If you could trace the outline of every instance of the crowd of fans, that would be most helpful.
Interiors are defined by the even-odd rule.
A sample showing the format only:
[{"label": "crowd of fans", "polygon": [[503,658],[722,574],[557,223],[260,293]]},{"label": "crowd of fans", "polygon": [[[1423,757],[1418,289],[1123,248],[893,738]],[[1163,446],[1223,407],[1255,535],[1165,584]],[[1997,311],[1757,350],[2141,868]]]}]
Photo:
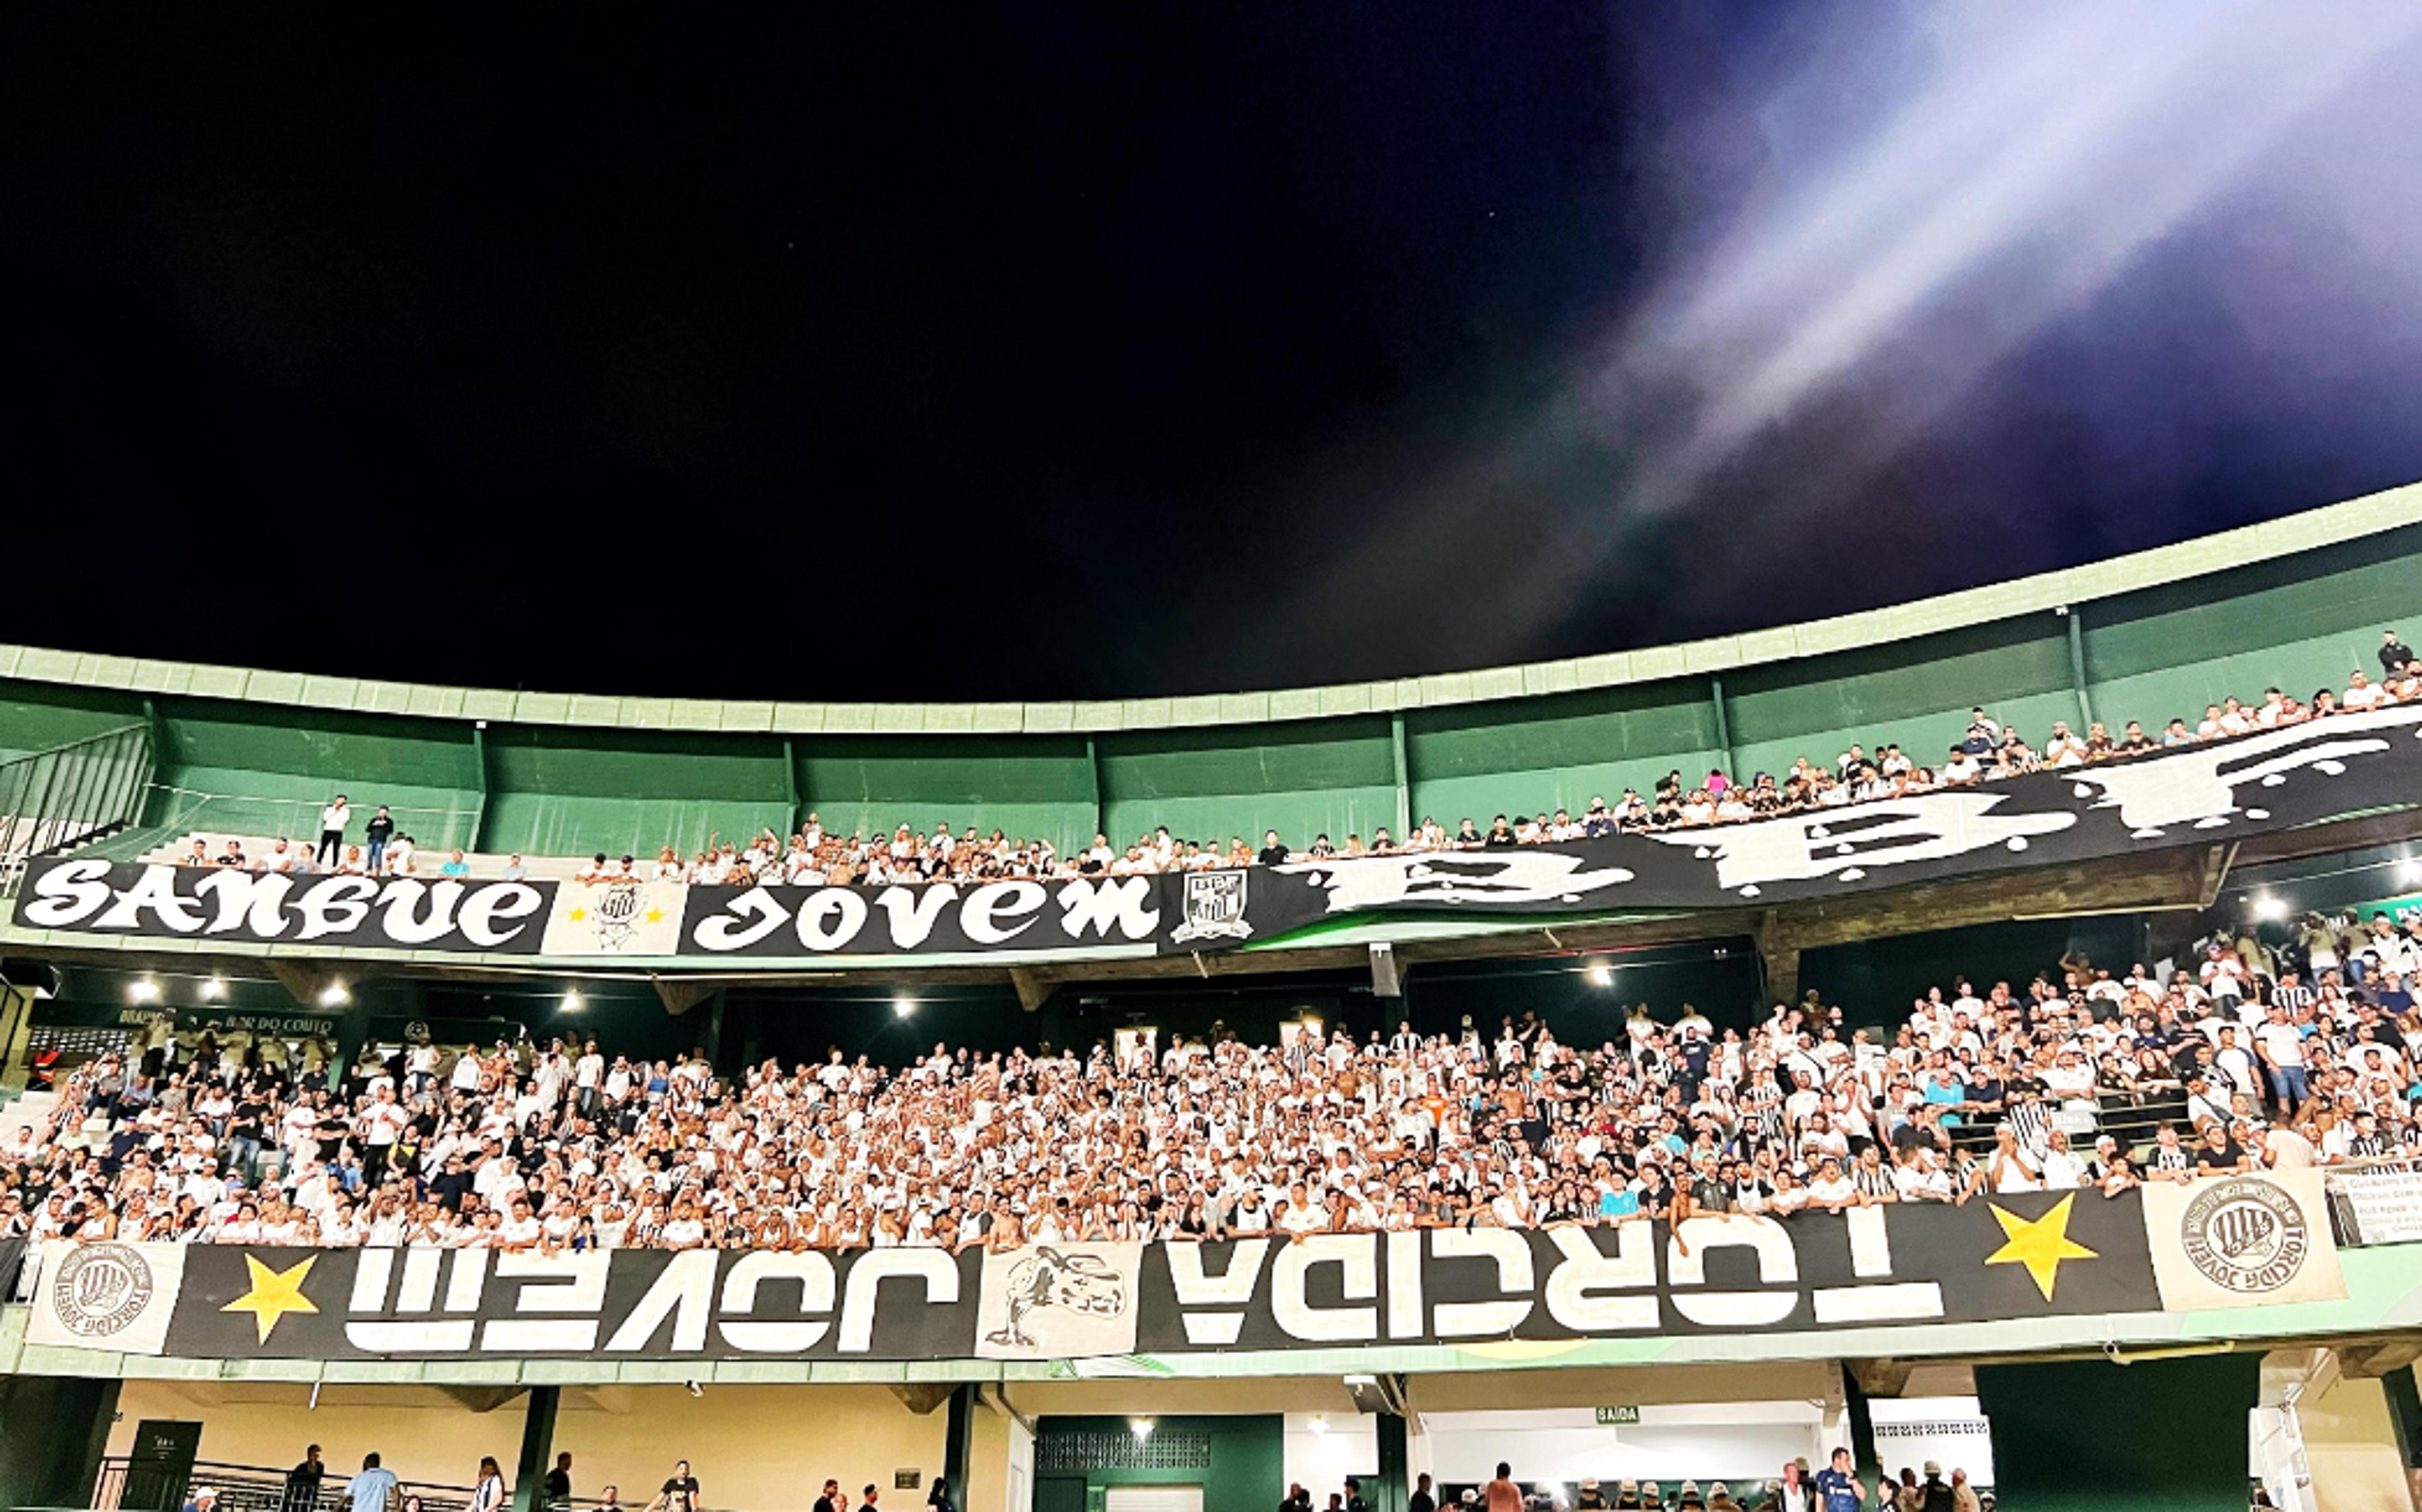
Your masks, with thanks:
[{"label": "crowd of fans", "polygon": [[[1757,819],[2144,756],[2176,746],[2220,740],[2422,698],[2422,663],[2394,630],[2383,631],[2378,680],[2358,668],[2342,691],[2320,689],[2305,703],[2273,686],[2254,704],[2230,697],[2208,707],[2198,722],[2174,717],[2157,736],[2131,720],[2116,737],[2100,721],[2080,733],[2056,721],[2040,750],[1980,708],[1939,764],[1926,765],[1896,743],[1853,744],[1828,767],[1800,756],[1781,776],[1763,771],[1742,781],[1716,769],[1693,784],[1675,769],[1654,785],[1650,797],[1628,788],[1612,803],[1601,795],[1578,813],[1565,807],[1526,818],[1499,814],[1486,825],[1466,817],[1452,829],[1427,817],[1401,838],[1380,826],[1372,836],[1317,834],[1305,846],[1289,846],[1273,828],[1255,849],[1240,834],[1227,841],[1176,838],[1164,825],[1121,848],[1098,833],[1090,846],[1064,854],[1047,839],[1013,837],[1000,829],[899,826],[889,835],[828,831],[815,813],[787,840],[768,828],[747,841],[716,837],[688,857],[668,845],[653,858],[596,854],[578,875],[584,881],[650,880],[728,885],[916,882],[1187,871],[1372,854],[1491,849]],[[225,840],[215,854],[198,838],[181,864],[279,872],[471,876],[475,865],[460,849],[430,865],[383,806],[365,824],[361,842],[349,844],[352,804],[340,794],[322,812],[319,842],[276,838],[263,853],[246,854],[240,840]],[[509,881],[527,874],[523,857],[513,854],[499,868]]]},{"label": "crowd of fans", "polygon": [[2422,958],[2422,921],[2313,921],[2283,944],[2215,937],[2188,965],[2112,973],[2076,957],[2021,988],[1960,980],[1927,994],[1891,1029],[1847,1028],[1839,1006],[1779,1004],[1749,1028],[1721,1028],[1687,1005],[1673,1022],[1636,1007],[1614,1035],[1569,1044],[1529,1013],[1449,1036],[1306,1024],[1274,1043],[1189,1040],[983,1055],[942,1046],[898,1068],[833,1051],[822,1065],[761,1064],[723,1077],[700,1055],[648,1063],[566,1037],[453,1051],[426,1042],[339,1068],[169,1036],[76,1068],[48,1123],[0,1147],[0,1233],[321,1245],[429,1243],[526,1249],[970,1245],[1489,1225],[1596,1224],[1736,1211],[1780,1215],[1890,1202],[1964,1202],[1984,1193],[2091,1187],[2114,1194],[2144,1179],[2416,1153],[2422,1024],[2409,983]]}]

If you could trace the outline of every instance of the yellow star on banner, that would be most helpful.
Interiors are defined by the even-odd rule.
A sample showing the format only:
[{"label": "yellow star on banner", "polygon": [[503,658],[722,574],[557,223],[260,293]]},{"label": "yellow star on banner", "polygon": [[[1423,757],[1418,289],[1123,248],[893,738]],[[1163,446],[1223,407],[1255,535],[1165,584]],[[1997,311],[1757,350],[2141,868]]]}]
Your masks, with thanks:
[{"label": "yellow star on banner", "polygon": [[2098,1253],[2068,1238],[2066,1231],[2074,1198],[2073,1193],[2064,1197],[2039,1219],[2028,1221],[1997,1205],[1990,1205],[2005,1236],[2005,1242],[1983,1262],[1988,1265],[2016,1264],[2024,1266],[2047,1302],[2052,1299],[2060,1261],[2098,1258]]},{"label": "yellow star on banner", "polygon": [[288,1270],[276,1271],[248,1253],[244,1256],[249,1275],[249,1290],[219,1310],[223,1312],[249,1312],[256,1317],[259,1343],[267,1343],[277,1321],[288,1313],[318,1314],[319,1308],[302,1292],[303,1284],[318,1256],[307,1256]]},{"label": "yellow star on banner", "polygon": [[664,916],[662,909],[650,908],[645,914],[645,923],[653,924],[660,922]]},{"label": "yellow star on banner", "polygon": [[587,916],[588,912],[585,907],[574,907],[567,915],[570,920],[576,922],[584,920]]}]

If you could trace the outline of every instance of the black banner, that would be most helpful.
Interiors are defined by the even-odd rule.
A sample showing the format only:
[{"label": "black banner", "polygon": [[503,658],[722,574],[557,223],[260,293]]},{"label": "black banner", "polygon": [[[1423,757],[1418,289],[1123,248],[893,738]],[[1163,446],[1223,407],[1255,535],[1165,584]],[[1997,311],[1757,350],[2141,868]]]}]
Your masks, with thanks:
[{"label": "black banner", "polygon": [[336,950],[346,946],[537,955],[555,902],[557,883],[271,874],[227,868],[112,864],[86,858],[55,858],[33,865],[17,902],[15,920],[24,927],[90,933],[307,944]]},{"label": "black banner", "polygon": [[1207,950],[1272,940],[1321,920],[1409,912],[1531,915],[1770,905],[2021,868],[2080,863],[2256,834],[2422,801],[2422,706],[2346,714],[2141,757],[1762,820],[1502,850],[1395,854],[1180,874],[882,886],[747,887],[273,877],[67,858],[35,863],[16,907],[20,926],[62,931],[608,959],[784,961],[979,954],[1007,959]]},{"label": "black banner", "polygon": [[549,1255],[434,1249],[320,1251],[196,1245],[186,1250],[165,1352],[187,1357],[455,1359],[574,1355],[603,1359],[1040,1359],[1679,1334],[1761,1333],[2162,1310],[2139,1196],[2074,1192],[1990,1198],[1964,1206],[1898,1205],[1777,1220],[1738,1216],[1602,1228],[1440,1230],[1162,1243],[1037,1245],[998,1255],[904,1247],[850,1252],[619,1252]]}]

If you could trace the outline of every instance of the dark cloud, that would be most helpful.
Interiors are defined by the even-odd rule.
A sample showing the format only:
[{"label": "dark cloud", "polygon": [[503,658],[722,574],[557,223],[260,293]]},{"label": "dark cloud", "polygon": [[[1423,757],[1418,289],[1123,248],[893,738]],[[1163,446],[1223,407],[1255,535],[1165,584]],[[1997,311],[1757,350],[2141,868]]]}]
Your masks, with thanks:
[{"label": "dark cloud", "polygon": [[502,684],[809,697],[1046,697],[1330,680],[1589,651],[1836,612],[2143,546],[2407,480],[2417,469],[2414,17],[2389,8],[2315,19],[2246,5],[1984,10],[1639,5],[1028,8],[952,17],[784,12],[648,22],[504,11],[470,28],[349,14],[317,20],[23,8],[0,21],[0,264],[17,293],[18,401],[0,412],[22,639],[201,659]]}]

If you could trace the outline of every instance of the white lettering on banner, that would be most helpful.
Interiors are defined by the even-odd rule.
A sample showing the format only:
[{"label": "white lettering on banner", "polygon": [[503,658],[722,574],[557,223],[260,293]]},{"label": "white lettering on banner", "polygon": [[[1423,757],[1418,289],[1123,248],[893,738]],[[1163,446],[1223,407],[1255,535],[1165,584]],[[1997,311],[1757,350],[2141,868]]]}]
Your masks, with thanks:
[{"label": "white lettering on banner", "polygon": [[643,1349],[668,1316],[675,1317],[670,1348],[676,1353],[697,1352],[704,1347],[708,1319],[715,1297],[716,1251],[680,1251],[668,1262],[650,1289],[606,1343],[608,1352],[626,1352]]},{"label": "white lettering on banner", "polygon": [[1306,1298],[1306,1277],[1312,1267],[1328,1265],[1339,1268],[1342,1295],[1350,1302],[1376,1296],[1376,1235],[1317,1234],[1282,1247],[1271,1273],[1271,1310],[1276,1326],[1294,1337],[1313,1342],[1356,1342],[1373,1340],[1378,1333],[1376,1307],[1314,1308]]},{"label": "white lettering on banner", "polygon": [[1023,880],[993,882],[978,887],[969,895],[962,913],[961,927],[971,943],[986,945],[1001,944],[1021,935],[1035,921],[1024,917],[1013,927],[1003,927],[1001,920],[1032,914],[1042,908],[1048,895],[1040,883]]},{"label": "white lettering on banner", "polygon": [[[1173,1290],[1189,1343],[1208,1347],[1232,1346],[1240,1335],[1245,1315],[1243,1309],[1254,1294],[1271,1241],[1265,1238],[1236,1240],[1225,1271],[1215,1277],[1206,1275],[1203,1267],[1204,1245],[1187,1242],[1163,1244],[1162,1249],[1169,1263]],[[1197,1311],[1215,1306],[1220,1311]]]},{"label": "white lettering on banner", "polygon": [[134,930],[143,927],[143,915],[148,912],[158,924],[177,933],[189,933],[201,927],[203,921],[194,901],[178,895],[174,890],[175,869],[164,866],[145,866],[130,886],[118,894],[117,901],[97,920],[98,928]]},{"label": "white lettering on banner", "polygon": [[40,875],[30,889],[30,900],[23,905],[22,916],[26,924],[39,927],[65,927],[80,924],[108,903],[114,893],[105,880],[110,865],[104,861],[86,859],[66,863]]},{"label": "white lettering on banner", "polygon": [[1388,1290],[1387,1319],[1389,1336],[1397,1338],[1419,1337],[1424,1333],[1425,1317],[1422,1259],[1422,1233],[1417,1230],[1389,1232],[1385,1237]]},{"label": "white lettering on banner", "polygon": [[499,1280],[545,1278],[558,1284],[524,1284],[513,1301],[516,1314],[589,1314],[587,1317],[495,1319],[486,1323],[480,1337],[481,1349],[491,1352],[585,1352],[594,1348],[599,1327],[598,1315],[604,1304],[610,1252],[596,1250],[554,1255],[532,1253],[508,1253],[498,1255],[495,1271]]},{"label": "white lettering on banner", "polygon": [[[467,1351],[475,1341],[476,1319],[383,1320],[349,1317],[344,1326],[345,1338],[355,1348],[377,1353],[448,1353]],[[470,1300],[463,1308],[452,1308],[458,1292],[448,1291],[448,1308],[466,1311],[477,1306],[484,1274],[485,1251],[448,1251],[434,1246],[415,1246],[404,1251],[403,1275],[396,1311],[425,1314],[434,1308],[441,1266],[448,1254],[454,1255],[457,1278],[468,1273],[472,1280],[462,1288]],[[367,1248],[360,1252],[349,1306],[352,1313],[377,1313],[385,1308],[396,1251],[389,1248]]]},{"label": "white lettering on banner", "polygon": [[1651,838],[1669,845],[1689,846],[1713,856],[1720,887],[1735,889],[1832,876],[1856,881],[1872,868],[1950,858],[2001,844],[2022,849],[2027,837],[2064,830],[2078,822],[2075,813],[1996,814],[2005,795],[1963,789],[1724,827],[1722,831],[1653,834]]},{"label": "white lettering on banner", "polygon": [[1534,904],[1551,908],[1580,905],[1589,896],[1632,881],[1637,874],[1619,865],[1588,869],[1583,858],[1565,852],[1523,849],[1471,854],[1425,853],[1353,858],[1350,862],[1296,863],[1276,868],[1283,874],[1298,874],[1327,892],[1327,913],[1360,912],[1420,902],[1484,902],[1495,905]]},{"label": "white lettering on banner", "polygon": [[812,951],[830,952],[849,943],[862,927],[868,915],[868,906],[863,896],[848,888],[826,888],[814,891],[800,908],[795,922],[795,932],[802,945]]},{"label": "white lettering on banner", "polygon": [[1891,1276],[1892,1272],[1892,1255],[1884,1208],[1858,1207],[1846,1209],[1845,1216],[1854,1276],[1864,1279]]},{"label": "white lettering on banner", "polygon": [[1431,1255],[1439,1260],[1484,1258],[1495,1261],[1499,1291],[1519,1300],[1470,1302],[1440,1302],[1435,1308],[1435,1333],[1441,1338],[1510,1334],[1532,1313],[1534,1280],[1531,1251],[1522,1232],[1499,1228],[1431,1230]]},{"label": "white lettering on banner", "polygon": [[896,950],[913,950],[928,938],[941,912],[958,899],[957,886],[944,881],[917,888],[888,886],[876,897],[877,904],[885,911],[891,942]]},{"label": "white lettering on banner", "polygon": [[231,868],[221,868],[208,873],[197,885],[197,895],[212,897],[216,910],[206,932],[220,935],[241,927],[256,938],[276,939],[284,933],[289,925],[285,913],[285,900],[295,881],[291,876],[274,873],[252,873]]},{"label": "white lettering on banner", "polygon": [[495,949],[517,938],[527,926],[516,924],[511,928],[499,927],[512,921],[529,919],[544,902],[544,896],[537,889],[527,884],[511,882],[483,886],[474,891],[459,911],[458,927],[467,942],[482,949]]},{"label": "white lettering on banner", "polygon": [[702,948],[716,953],[746,949],[768,937],[790,918],[780,903],[763,888],[753,888],[727,903],[724,914],[702,920],[695,931],[696,943]]},{"label": "white lettering on banner", "polygon": [[445,1306],[448,1312],[474,1312],[479,1309],[483,1294],[489,1251],[483,1248],[467,1248],[455,1252],[449,1275]]},{"label": "white lettering on banner", "polygon": [[359,927],[369,915],[371,900],[378,895],[379,883],[366,877],[338,876],[314,883],[298,896],[293,906],[304,921],[296,939],[306,941],[333,933],[349,932]]},{"label": "white lettering on banner", "polygon": [[1063,911],[1062,928],[1070,939],[1081,939],[1089,927],[1099,938],[1108,938],[1115,930],[1132,941],[1151,940],[1160,922],[1160,910],[1145,906],[1153,896],[1152,880],[1144,876],[1095,881],[1073,881],[1062,887],[1058,897]]},{"label": "white lettering on banner", "polygon": [[846,1283],[837,1348],[845,1353],[865,1353],[871,1349],[875,1308],[881,1281],[894,1277],[923,1279],[926,1304],[956,1302],[959,1290],[959,1273],[953,1258],[940,1250],[926,1247],[868,1250],[852,1265]]},{"label": "white lettering on banner", "polygon": [[2175,748],[2158,761],[2080,769],[2076,773],[2080,793],[2100,792],[2095,807],[2117,807],[2121,819],[2133,830],[2156,830],[2175,824],[2221,819],[2238,811],[2237,789],[2311,766],[2331,776],[2350,757],[2380,754],[2392,748],[2385,738],[2357,735],[2362,731],[2393,731],[2414,725],[2422,716],[2411,705],[2337,714],[2323,722],[2298,725],[2223,743]]},{"label": "white lettering on banner", "polygon": [[[429,944],[453,932],[452,917],[465,889],[464,882],[450,879],[426,885],[407,878],[390,881],[380,899],[384,931],[392,941],[404,945]],[[416,909],[425,895],[429,902],[426,912],[416,915]]]},{"label": "white lettering on banner", "polygon": [[404,1312],[427,1312],[434,1306],[441,1262],[448,1252],[438,1247],[423,1245],[407,1250],[398,1310]]},{"label": "white lettering on banner", "polygon": [[1669,1239],[1668,1274],[1675,1308],[1687,1318],[1707,1327],[1765,1327],[1787,1317],[1798,1303],[1798,1291],[1730,1291],[1694,1292],[1679,1289],[1706,1285],[1705,1257],[1710,1248],[1748,1248],[1757,1256],[1760,1282],[1796,1286],[1799,1277],[1797,1254],[1788,1232],[1775,1220],[1761,1216],[1730,1214],[1692,1217],[1677,1226]]},{"label": "white lettering on banner", "polygon": [[[836,1299],[836,1277],[829,1258],[815,1252],[752,1252],[734,1264],[724,1279],[720,1312],[743,1317],[723,1317],[717,1319],[717,1332],[732,1348],[754,1353],[801,1353],[819,1343],[831,1326],[828,1317]],[[806,1321],[749,1321],[745,1317],[754,1312],[760,1285],[766,1282],[795,1282],[799,1290],[798,1310]]]},{"label": "white lettering on banner", "polygon": [[[1549,1316],[1564,1326],[1582,1333],[1655,1331],[1661,1321],[1656,1294],[1655,1239],[1648,1223],[1620,1224],[1614,1229],[1618,1253],[1611,1257],[1598,1251],[1586,1230],[1565,1226],[1549,1230],[1550,1239],[1565,1257],[1549,1271],[1545,1294]],[[1643,1295],[1599,1296],[1606,1291],[1641,1291]]]}]

